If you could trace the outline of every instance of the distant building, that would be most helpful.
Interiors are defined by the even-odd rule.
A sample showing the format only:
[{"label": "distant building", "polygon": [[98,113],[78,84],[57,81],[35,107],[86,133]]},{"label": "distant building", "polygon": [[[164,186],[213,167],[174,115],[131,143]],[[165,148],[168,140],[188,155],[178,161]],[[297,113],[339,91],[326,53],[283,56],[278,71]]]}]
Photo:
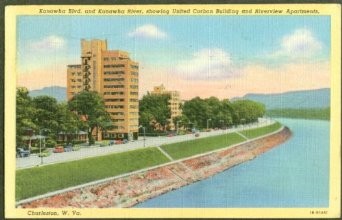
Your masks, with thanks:
[{"label": "distant building", "polygon": [[170,125],[171,130],[174,130],[175,128],[175,124],[174,126],[173,120],[175,117],[183,115],[182,114],[182,112],[180,106],[182,102],[180,98],[180,92],[178,91],[170,91],[166,90],[163,84],[162,85],[153,87],[155,88],[151,92],[151,94],[166,94],[170,95],[169,107],[171,112]]},{"label": "distant building", "polygon": [[106,110],[110,114],[113,121],[114,129],[106,132],[96,131],[94,133],[98,140],[105,139],[138,139],[139,103],[138,97],[139,85],[139,64],[130,59],[128,52],[117,50],[107,50],[107,40],[96,40],[98,39],[87,40],[81,39],[81,64],[67,66],[67,98],[69,100],[76,94],[84,90],[97,91],[104,99]]}]

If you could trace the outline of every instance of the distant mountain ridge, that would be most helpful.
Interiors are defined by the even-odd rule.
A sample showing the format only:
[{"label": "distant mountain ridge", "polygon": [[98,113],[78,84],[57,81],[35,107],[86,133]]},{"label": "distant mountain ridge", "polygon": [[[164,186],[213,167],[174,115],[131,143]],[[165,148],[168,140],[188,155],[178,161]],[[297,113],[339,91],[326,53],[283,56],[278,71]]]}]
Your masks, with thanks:
[{"label": "distant mountain ridge", "polygon": [[66,87],[56,86],[53,86],[49,87],[45,87],[41,89],[35,90],[33,90],[29,91],[29,95],[32,97],[40,96],[43,95],[47,95],[56,98],[57,101],[60,102],[67,101],[66,91]]},{"label": "distant mountain ridge", "polygon": [[[263,103],[266,107],[266,109],[291,108],[324,108],[330,106],[330,88],[324,88],[322,89],[313,90],[295,91],[287,92],[283,93],[271,94],[247,94],[244,96],[231,99],[231,101],[245,99],[247,99]],[[44,87],[43,89],[33,90],[30,91],[30,96],[34,97],[42,95],[48,95],[56,98],[59,102],[63,101],[67,101],[66,92],[66,87],[56,86],[49,87]]]},{"label": "distant mountain ridge", "polygon": [[267,109],[291,108],[298,108],[296,109],[305,108],[324,108],[330,106],[330,88],[325,88],[321,89],[313,90],[295,91],[275,94],[247,94],[241,98],[235,98],[232,100],[247,99],[263,103]]}]

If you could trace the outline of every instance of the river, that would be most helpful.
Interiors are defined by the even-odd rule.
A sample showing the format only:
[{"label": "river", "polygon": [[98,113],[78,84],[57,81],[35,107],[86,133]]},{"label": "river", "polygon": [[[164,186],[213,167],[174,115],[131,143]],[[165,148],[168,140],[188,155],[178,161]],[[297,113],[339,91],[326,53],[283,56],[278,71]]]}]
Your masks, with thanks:
[{"label": "river", "polygon": [[272,208],[281,207],[329,207],[329,143],[330,125],[329,121],[293,119],[286,119],[282,118],[277,120],[289,127],[294,134],[288,141],[259,156],[253,160],[244,163],[225,171],[205,180],[197,182],[149,200],[135,206],[137,208],[196,208],[263,207],[268,207]]}]

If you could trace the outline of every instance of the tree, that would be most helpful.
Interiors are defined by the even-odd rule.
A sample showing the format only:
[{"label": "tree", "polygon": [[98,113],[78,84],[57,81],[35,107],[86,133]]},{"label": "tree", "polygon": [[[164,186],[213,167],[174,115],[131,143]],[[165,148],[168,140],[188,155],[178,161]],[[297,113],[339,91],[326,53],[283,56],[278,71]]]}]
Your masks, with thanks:
[{"label": "tree", "polygon": [[152,94],[148,93],[148,94],[143,96],[139,103],[139,115],[140,113],[139,121],[140,125],[144,126],[148,132],[153,132],[156,130],[165,130],[166,126],[169,122],[169,120],[171,116],[171,112],[169,106],[169,104],[170,96],[166,94]]},{"label": "tree", "polygon": [[259,117],[262,117],[265,113],[265,106],[262,104],[254,101],[248,100],[238,100],[232,103],[232,107],[234,111],[236,116],[235,121],[236,124],[241,123],[248,123],[257,121]]},{"label": "tree", "polygon": [[109,113],[106,111],[103,99],[101,97],[97,92],[93,91],[84,91],[77,94],[68,102],[68,106],[71,111],[75,112],[80,118],[84,120],[84,124],[86,128],[88,133],[89,145],[94,144],[95,140],[92,136],[92,134],[95,128],[101,129],[105,130],[112,125],[112,122]]},{"label": "tree", "polygon": [[178,116],[174,118],[173,117],[173,122],[176,127],[177,125],[177,121],[178,123],[178,128],[182,127],[186,129],[191,128],[192,128],[191,122],[186,115],[182,114],[183,115]]},{"label": "tree", "polygon": [[22,87],[18,87],[16,93],[16,145],[19,146],[24,144],[23,136],[26,136],[29,130],[33,131],[33,130],[37,129],[37,125],[35,123],[33,119],[36,111],[33,105],[32,100],[27,89],[27,88]]},{"label": "tree", "polygon": [[[69,110],[67,103],[62,102],[64,103],[58,103],[57,110],[57,116],[58,128],[58,132],[63,132],[66,134],[75,134],[79,131],[85,128],[84,123],[74,112],[73,112]],[[69,136],[67,136],[68,140],[66,141],[73,141],[69,139]]]},{"label": "tree", "polygon": [[197,97],[185,102],[183,108],[183,113],[194,125],[199,127],[200,128],[205,128],[207,123],[207,120],[211,118],[211,111],[210,107],[206,101],[198,97]]},{"label": "tree", "polygon": [[39,131],[44,131],[48,130],[48,131],[50,138],[56,139],[56,138],[58,134],[58,128],[59,126],[57,114],[58,110],[58,106],[57,101],[55,98],[49,96],[43,95],[45,96],[38,96],[33,98],[33,105],[35,109],[34,120],[37,126],[37,128],[36,132],[39,133]]}]

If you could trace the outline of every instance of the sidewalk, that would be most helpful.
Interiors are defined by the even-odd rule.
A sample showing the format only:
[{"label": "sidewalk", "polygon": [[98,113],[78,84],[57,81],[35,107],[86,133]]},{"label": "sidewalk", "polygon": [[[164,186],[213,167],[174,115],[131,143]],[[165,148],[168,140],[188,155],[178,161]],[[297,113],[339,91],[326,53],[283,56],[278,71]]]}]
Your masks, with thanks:
[{"label": "sidewalk", "polygon": [[[142,148],[144,147],[144,143],[143,137],[139,137],[139,140],[127,143],[127,144],[114,145],[102,147],[91,147],[82,148],[78,151],[67,152],[61,153],[53,153],[47,157],[43,157],[43,165],[45,165],[70,161],[93,157],[115,153],[123,152]],[[208,132],[200,132],[200,136],[196,137],[192,134],[181,135],[172,137],[146,137],[145,144],[146,147],[158,147],[164,144],[174,143],[178,142],[187,141],[200,138],[225,134],[243,130],[266,126],[274,123],[275,121],[263,119],[256,123],[225,130],[219,130]],[[33,156],[22,158],[16,158],[16,168],[19,169],[33,167],[41,165],[41,158],[36,155],[31,155]]]}]

